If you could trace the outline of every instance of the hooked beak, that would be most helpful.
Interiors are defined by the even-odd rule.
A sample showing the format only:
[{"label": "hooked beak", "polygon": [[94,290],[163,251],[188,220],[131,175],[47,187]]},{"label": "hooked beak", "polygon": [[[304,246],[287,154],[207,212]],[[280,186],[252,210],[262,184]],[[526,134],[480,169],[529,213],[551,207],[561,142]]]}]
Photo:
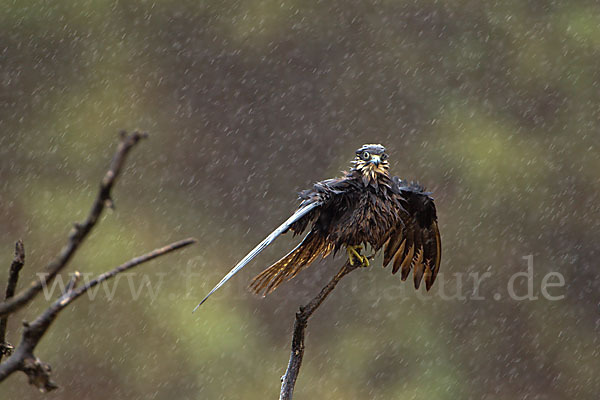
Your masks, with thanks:
[{"label": "hooked beak", "polygon": [[373,155],[372,154],[371,159],[372,160],[368,161],[376,166],[379,166],[381,163],[381,159],[380,155]]}]

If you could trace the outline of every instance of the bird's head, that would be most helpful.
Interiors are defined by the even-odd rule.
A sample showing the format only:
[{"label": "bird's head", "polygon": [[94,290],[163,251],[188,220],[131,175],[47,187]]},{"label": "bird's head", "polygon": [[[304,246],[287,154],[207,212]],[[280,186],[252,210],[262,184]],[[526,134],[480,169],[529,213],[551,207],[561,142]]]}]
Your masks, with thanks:
[{"label": "bird's head", "polygon": [[378,174],[387,175],[388,173],[389,164],[387,160],[388,156],[385,152],[386,148],[379,144],[364,144],[361,148],[357,149],[355,159],[352,161],[353,169],[362,173],[363,177],[367,177],[371,180],[375,180]]}]

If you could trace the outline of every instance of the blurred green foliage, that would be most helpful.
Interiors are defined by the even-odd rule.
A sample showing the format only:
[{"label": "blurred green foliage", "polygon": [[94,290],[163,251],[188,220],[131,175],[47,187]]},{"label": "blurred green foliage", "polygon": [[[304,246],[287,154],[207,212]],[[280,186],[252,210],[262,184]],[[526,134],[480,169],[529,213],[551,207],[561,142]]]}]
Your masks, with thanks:
[{"label": "blurred green foliage", "polygon": [[[111,156],[119,129],[149,131],[151,138],[136,148],[114,194],[116,210],[107,213],[69,268],[95,275],[129,258],[174,239],[192,235],[200,239],[200,245],[154,262],[119,280],[112,297],[101,289],[94,300],[83,299],[62,314],[36,354],[53,366],[62,390],[43,396],[50,399],[221,399],[275,397],[288,357],[290,333],[295,309],[315,294],[341,263],[340,257],[314,266],[264,300],[247,295],[244,287],[251,276],[292,247],[290,238],[282,238],[194,316],[191,308],[230,267],[295,208],[295,192],[346,168],[355,148],[368,141],[387,145],[395,175],[419,180],[435,193],[444,245],[443,274],[430,294],[422,294],[378,266],[349,275],[311,321],[304,364],[296,391],[296,398],[343,399],[595,399],[600,391],[598,341],[598,238],[600,234],[600,8],[596,1],[427,1],[315,2],[256,0],[244,1],[5,1],[0,2],[0,250],[7,268],[0,268],[0,283],[5,281],[15,239],[24,238],[28,255],[21,283],[26,284],[64,244],[70,224],[84,217]],[[508,299],[506,286],[513,273],[525,271],[528,254],[534,254],[536,301]],[[1,399],[42,397],[19,374],[0,386]],[[550,302],[540,294],[541,281],[548,272],[561,272],[567,284],[548,291],[565,299]],[[9,338],[16,343],[18,321],[32,318],[46,303],[40,299],[11,319]],[[490,273],[479,289],[482,300],[474,300],[472,273]]]}]

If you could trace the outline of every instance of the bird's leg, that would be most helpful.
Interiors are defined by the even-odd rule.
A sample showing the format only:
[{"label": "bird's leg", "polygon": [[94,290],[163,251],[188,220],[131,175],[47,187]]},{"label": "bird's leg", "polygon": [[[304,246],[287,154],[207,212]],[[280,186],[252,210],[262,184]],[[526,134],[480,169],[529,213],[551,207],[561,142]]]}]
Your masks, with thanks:
[{"label": "bird's leg", "polygon": [[356,245],[354,246],[347,246],[347,250],[349,261],[352,266],[369,267],[369,261],[367,257],[361,254],[363,247],[360,245]]}]

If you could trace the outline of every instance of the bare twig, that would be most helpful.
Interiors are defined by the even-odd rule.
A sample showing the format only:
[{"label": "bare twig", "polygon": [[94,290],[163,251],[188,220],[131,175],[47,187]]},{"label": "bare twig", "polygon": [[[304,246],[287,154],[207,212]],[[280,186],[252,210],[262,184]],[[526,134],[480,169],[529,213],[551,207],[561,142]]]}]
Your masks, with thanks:
[{"label": "bare twig", "polygon": [[293,392],[302,362],[305,347],[304,344],[305,330],[309,319],[316,310],[334,289],[338,283],[343,277],[358,267],[353,266],[346,262],[335,276],[331,280],[320,292],[317,296],[310,301],[307,305],[300,308],[296,315],[293,332],[290,357],[287,369],[281,380],[282,382],[280,394],[280,400],[292,400]]},{"label": "bare twig", "polygon": [[[7,300],[14,296],[19,276],[19,273],[24,264],[25,254],[23,242],[20,240],[16,242],[15,249],[15,255],[10,267],[8,280],[6,289],[5,300]],[[13,348],[13,346],[6,342],[6,332],[8,319],[8,315],[4,315],[0,320],[0,362],[4,355],[11,355]]]},{"label": "bare twig", "polygon": [[111,278],[120,273],[153,259],[189,245],[195,243],[196,239],[188,238],[154,250],[141,256],[134,258],[119,266],[99,276],[85,285],[77,288],[78,274],[76,273],[67,286],[64,293],[31,323],[24,323],[25,328],[20,343],[12,354],[4,363],[0,364],[0,383],[15,371],[23,371],[29,378],[29,382],[42,391],[50,391],[57,387],[50,377],[51,370],[49,365],[39,360],[33,353],[39,342],[59,313],[69,304],[95,286]]},{"label": "bare twig", "polygon": [[106,206],[112,205],[111,190],[121,171],[129,151],[143,138],[148,136],[144,133],[135,132],[129,135],[122,131],[121,139],[108,171],[102,179],[98,193],[87,218],[83,223],[76,223],[72,231],[69,236],[69,240],[67,244],[61,251],[56,258],[49,263],[45,269],[47,273],[44,278],[32,281],[29,286],[10,299],[0,303],[0,316],[4,316],[14,312],[22,307],[32,300],[42,289],[46,285],[51,282],[60,271],[66,266],[73,255],[94,227]]}]

